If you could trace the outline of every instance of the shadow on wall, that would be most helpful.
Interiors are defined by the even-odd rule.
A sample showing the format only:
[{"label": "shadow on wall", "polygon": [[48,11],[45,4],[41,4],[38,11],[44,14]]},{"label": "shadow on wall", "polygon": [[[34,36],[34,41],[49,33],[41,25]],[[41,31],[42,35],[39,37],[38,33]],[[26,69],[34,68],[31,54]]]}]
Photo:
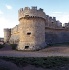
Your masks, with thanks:
[{"label": "shadow on wall", "polygon": [[45,33],[45,42],[48,44],[53,44],[60,43],[69,42],[69,33],[65,32],[62,32],[57,34],[51,33]]}]

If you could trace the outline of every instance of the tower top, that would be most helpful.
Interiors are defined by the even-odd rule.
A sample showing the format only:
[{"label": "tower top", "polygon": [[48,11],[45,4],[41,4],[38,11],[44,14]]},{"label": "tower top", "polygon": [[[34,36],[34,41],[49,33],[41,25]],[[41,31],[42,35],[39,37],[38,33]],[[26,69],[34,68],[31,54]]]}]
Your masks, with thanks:
[{"label": "tower top", "polygon": [[19,9],[18,12],[18,18],[20,19],[24,17],[40,17],[46,19],[46,16],[45,11],[44,13],[42,8],[37,9],[37,6],[32,6],[31,8],[27,7],[23,8],[25,9],[21,8]]}]

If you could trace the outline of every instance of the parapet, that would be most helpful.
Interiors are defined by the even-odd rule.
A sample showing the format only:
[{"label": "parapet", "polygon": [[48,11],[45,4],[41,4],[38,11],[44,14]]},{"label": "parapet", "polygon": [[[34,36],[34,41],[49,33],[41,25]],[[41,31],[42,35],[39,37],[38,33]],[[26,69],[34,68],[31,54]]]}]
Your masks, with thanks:
[{"label": "parapet", "polygon": [[25,9],[21,8],[20,9],[18,12],[18,18],[19,20],[24,17],[40,17],[46,19],[46,15],[43,11],[43,9],[39,8],[38,10],[37,7],[32,6],[32,8],[27,7],[23,8]]}]

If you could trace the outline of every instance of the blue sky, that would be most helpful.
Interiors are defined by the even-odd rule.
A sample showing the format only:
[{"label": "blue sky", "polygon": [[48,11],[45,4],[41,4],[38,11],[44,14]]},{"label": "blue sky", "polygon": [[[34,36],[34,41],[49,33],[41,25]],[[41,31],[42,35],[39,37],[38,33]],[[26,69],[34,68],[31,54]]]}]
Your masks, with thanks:
[{"label": "blue sky", "polygon": [[53,16],[51,17],[55,16],[57,20],[61,21],[62,23],[69,22],[69,0],[0,0],[0,37],[3,37],[4,36],[3,29],[6,28],[12,28],[19,23],[18,20],[18,10],[21,8],[23,8],[27,6],[29,7],[33,6],[37,6],[38,10],[39,8],[43,8],[45,13],[48,15]]}]

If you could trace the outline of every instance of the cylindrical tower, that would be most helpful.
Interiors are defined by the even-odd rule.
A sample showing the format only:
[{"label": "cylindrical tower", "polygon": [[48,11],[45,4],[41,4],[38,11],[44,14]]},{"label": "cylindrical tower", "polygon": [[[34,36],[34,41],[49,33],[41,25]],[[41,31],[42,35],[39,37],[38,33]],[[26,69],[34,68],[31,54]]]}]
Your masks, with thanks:
[{"label": "cylindrical tower", "polygon": [[19,14],[18,12],[19,16],[19,22],[20,22],[19,26],[20,36],[19,34],[20,39],[18,47],[18,50],[37,50],[45,47],[45,21],[46,17],[44,11],[43,13],[43,9],[41,9],[37,10],[37,7],[32,7],[32,9],[31,9],[27,7],[23,10],[23,8],[19,10]]},{"label": "cylindrical tower", "polygon": [[5,43],[9,42],[9,40],[11,36],[11,29],[7,29],[9,28],[5,29],[4,30],[4,41]]}]

